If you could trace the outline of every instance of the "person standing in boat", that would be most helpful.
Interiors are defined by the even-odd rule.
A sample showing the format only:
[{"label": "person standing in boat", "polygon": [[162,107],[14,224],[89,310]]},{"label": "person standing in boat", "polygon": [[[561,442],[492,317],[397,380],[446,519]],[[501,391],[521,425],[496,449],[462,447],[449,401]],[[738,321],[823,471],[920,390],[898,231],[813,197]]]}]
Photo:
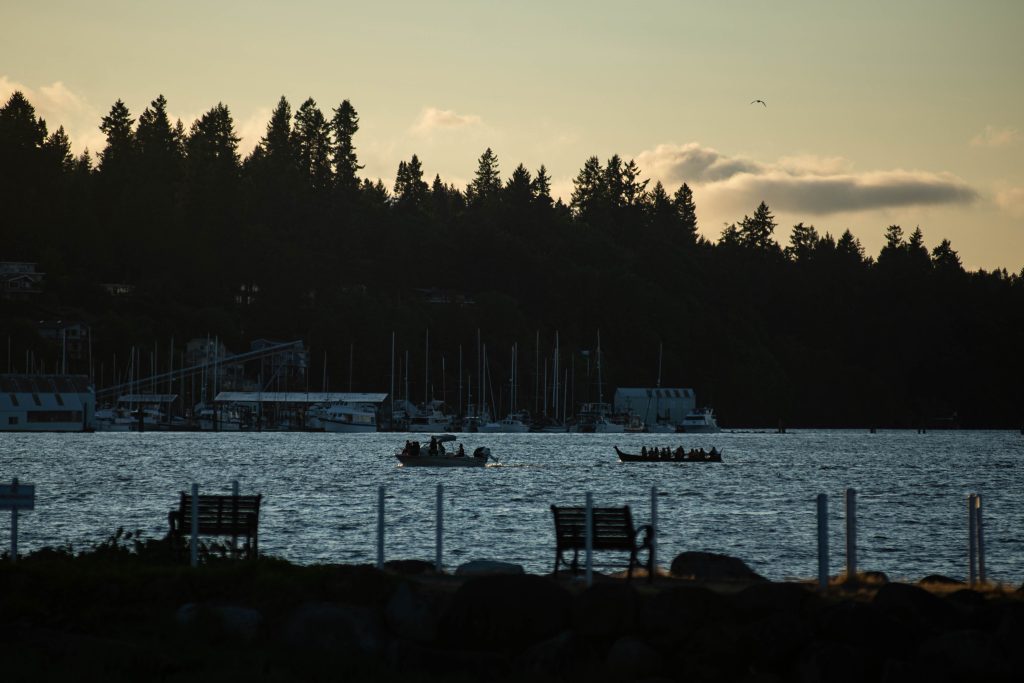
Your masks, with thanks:
[{"label": "person standing in boat", "polygon": [[431,457],[437,455],[437,441],[435,437],[431,435],[429,444],[428,453]]}]

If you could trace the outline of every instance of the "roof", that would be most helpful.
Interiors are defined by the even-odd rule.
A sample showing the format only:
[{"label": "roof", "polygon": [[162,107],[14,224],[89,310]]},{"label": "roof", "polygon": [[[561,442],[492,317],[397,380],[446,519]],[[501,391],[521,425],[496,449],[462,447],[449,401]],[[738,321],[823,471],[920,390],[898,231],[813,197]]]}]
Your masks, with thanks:
[{"label": "roof", "polygon": [[694,394],[693,388],[646,387],[633,387],[631,388],[617,388],[614,395],[623,397],[632,396],[647,398],[692,398]]},{"label": "roof", "polygon": [[337,392],[247,392],[225,391],[217,394],[215,401],[220,402],[254,403],[258,402],[267,403],[334,403],[339,402],[362,403],[382,403],[389,395],[385,393]]},{"label": "roof", "polygon": [[122,403],[156,404],[171,403],[178,399],[178,394],[127,394],[118,397],[117,402]]},{"label": "roof", "polygon": [[0,378],[0,391],[7,393],[90,393],[91,389],[88,377],[84,375],[38,375],[16,374],[2,374]]}]

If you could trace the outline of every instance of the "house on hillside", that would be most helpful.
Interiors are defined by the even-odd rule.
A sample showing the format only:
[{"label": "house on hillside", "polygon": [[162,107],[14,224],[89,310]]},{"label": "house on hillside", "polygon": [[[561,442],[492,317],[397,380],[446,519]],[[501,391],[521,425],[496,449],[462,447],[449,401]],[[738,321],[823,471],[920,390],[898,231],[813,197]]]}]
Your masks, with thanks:
[{"label": "house on hillside", "polygon": [[24,299],[42,293],[45,274],[36,272],[36,262],[27,262],[0,261],[0,296],[6,299]]}]

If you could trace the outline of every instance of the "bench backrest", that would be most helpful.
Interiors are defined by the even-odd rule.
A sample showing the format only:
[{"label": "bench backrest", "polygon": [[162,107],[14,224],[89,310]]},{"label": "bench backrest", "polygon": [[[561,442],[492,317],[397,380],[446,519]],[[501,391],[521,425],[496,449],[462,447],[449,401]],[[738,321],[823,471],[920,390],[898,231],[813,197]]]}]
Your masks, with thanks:
[{"label": "bench backrest", "polygon": [[[198,533],[208,535],[243,535],[253,532],[257,529],[261,495],[236,496],[226,495],[198,495],[197,499],[198,507]],[[182,531],[187,534],[191,528],[192,496],[182,491],[179,511]]]},{"label": "bench backrest", "polygon": [[[594,549],[612,549],[629,550],[634,548],[634,529],[629,506],[610,508],[592,508],[592,520],[593,536],[592,545]],[[584,549],[586,544],[585,530],[586,522],[586,507],[557,507],[552,504],[551,508],[555,522],[556,543],[558,549]]]}]

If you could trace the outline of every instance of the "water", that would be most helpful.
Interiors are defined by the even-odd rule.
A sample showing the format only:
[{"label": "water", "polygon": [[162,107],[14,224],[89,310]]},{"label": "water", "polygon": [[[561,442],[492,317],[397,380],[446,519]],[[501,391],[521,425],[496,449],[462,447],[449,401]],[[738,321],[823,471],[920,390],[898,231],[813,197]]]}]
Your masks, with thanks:
[{"label": "water", "polygon": [[[230,480],[240,480],[242,493],[261,493],[260,550],[299,563],[373,563],[375,555],[377,485],[386,486],[386,557],[434,559],[435,485],[444,483],[445,563],[449,568],[471,559],[496,559],[523,564],[529,572],[550,572],[554,563],[552,505],[583,505],[585,491],[592,491],[596,505],[631,505],[636,523],[649,522],[651,486],[658,486],[659,560],[666,566],[679,551],[700,550],[738,556],[760,573],[772,579],[816,576],[816,494],[829,494],[832,572],[839,573],[843,562],[843,490],[857,488],[859,568],[885,571],[890,577],[915,580],[933,572],[963,578],[967,570],[967,493],[983,494],[988,577],[1016,585],[1024,578],[1023,436],[1015,432],[940,432],[792,431],[788,434],[738,433],[703,435],[465,434],[466,451],[487,444],[502,464],[485,468],[400,468],[392,455],[407,434],[205,433],[0,434],[0,481],[19,480],[36,485],[36,507],[19,518],[19,550],[67,544],[83,549],[110,536],[119,525],[156,538],[166,534],[168,510],[177,506],[179,492],[195,481],[203,492],[230,492]],[[723,464],[618,463],[613,444],[635,453],[642,445],[677,446],[717,448],[724,450]],[[0,548],[9,544],[9,526],[0,522]],[[594,559],[624,566],[620,558],[603,552]]]}]

